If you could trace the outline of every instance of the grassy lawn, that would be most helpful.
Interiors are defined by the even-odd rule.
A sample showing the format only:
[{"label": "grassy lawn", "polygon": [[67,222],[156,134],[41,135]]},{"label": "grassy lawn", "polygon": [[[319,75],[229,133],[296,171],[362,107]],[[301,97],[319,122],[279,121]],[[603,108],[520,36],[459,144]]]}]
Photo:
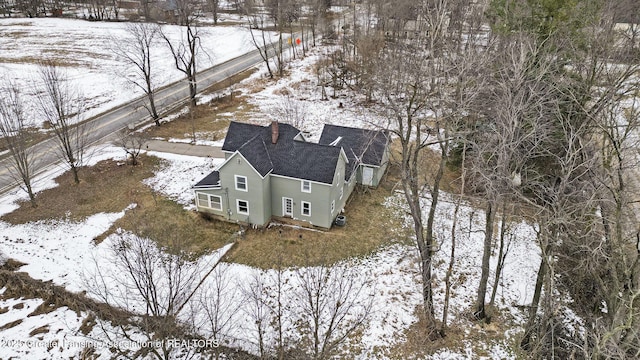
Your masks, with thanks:
[{"label": "grassy lawn", "polygon": [[141,166],[132,167],[118,164],[112,160],[101,161],[94,166],[81,168],[79,175],[81,182],[75,185],[71,172],[66,172],[55,179],[59,186],[51,189],[45,190],[37,194],[38,207],[33,209],[28,202],[21,203],[19,208],[12,212],[4,215],[2,219],[13,224],[56,218],[68,217],[73,220],[81,220],[88,216],[101,212],[120,212],[130,204],[136,202],[143,193],[149,193],[148,188],[141,183],[142,180],[151,177],[159,165],[159,159],[153,157],[141,156]]},{"label": "grassy lawn", "polygon": [[155,240],[162,246],[177,246],[193,253],[198,254],[218,248],[229,242],[233,233],[238,229],[237,225],[206,221],[194,212],[185,210],[181,205],[154,192],[147,186],[143,184],[142,180],[153,176],[153,172],[161,166],[161,159],[142,155],[140,166],[120,165],[112,160],[101,161],[94,166],[82,168],[80,175],[81,181],[79,185],[74,184],[71,173],[67,172],[55,179],[60,186],[37,193],[38,208],[32,208],[28,202],[23,202],[17,210],[3,216],[2,220],[15,224],[47,219],[68,217],[73,220],[81,220],[91,215],[102,212],[119,212],[135,202],[136,207],[126,212],[125,216],[114,223],[110,230],[95,240],[100,241],[117,229],[121,228]]},{"label": "grassy lawn", "polygon": [[142,198],[137,207],[127,212],[125,216],[115,222],[109,231],[102,236],[105,237],[116,229],[121,228],[154,240],[161,246],[171,249],[185,250],[194,255],[198,256],[219,248],[232,241],[234,233],[238,231],[238,226],[228,223],[207,221],[193,211],[184,210],[183,206],[171,200],[161,197],[154,197],[150,195]]},{"label": "grassy lawn", "polygon": [[[168,122],[163,122],[160,127],[153,126],[146,130],[151,137],[168,138],[190,138],[194,131],[198,140],[209,140],[214,141],[223,139],[230,121],[232,120],[247,121],[255,111],[255,107],[247,103],[238,90],[233,92],[227,88],[237,81],[240,81],[250,76],[255,70],[249,70],[233,76],[225,81],[218,83],[207,89],[204,93],[207,94],[217,93],[221,91],[224,95],[215,98],[205,104],[201,104],[195,108],[193,114],[183,114],[176,118]],[[232,118],[229,114],[233,114]]]},{"label": "grassy lawn", "polygon": [[[81,184],[75,185],[69,172],[57,177],[58,187],[41,192],[37,195],[38,207],[33,209],[28,202],[22,203],[19,209],[3,216],[2,219],[14,224],[47,219],[68,217],[73,220],[81,220],[88,216],[101,212],[119,212],[134,202],[137,206],[130,210],[105,233],[95,240],[99,242],[120,228],[151,238],[162,246],[179,247],[195,254],[201,254],[218,248],[231,241],[239,225],[213,220],[207,220],[192,211],[183,210],[183,206],[154,192],[141,181],[153,175],[153,171],[161,167],[161,160],[151,156],[142,156],[140,166],[121,165],[112,160],[103,161],[91,167],[84,167],[81,172]],[[383,206],[384,199],[391,194],[395,179],[390,173],[377,189],[356,188],[346,207],[347,225],[324,231],[276,226],[269,229],[248,230],[227,261],[265,268],[269,268],[279,264],[283,266],[300,266],[317,264],[322,262],[331,263],[345,258],[364,256],[393,241],[398,235],[393,231],[401,226],[390,210]]]},{"label": "grassy lawn", "polygon": [[395,174],[392,170],[377,189],[356,188],[344,210],[348,224],[344,227],[334,227],[327,231],[277,226],[266,229],[249,229],[234,250],[229,254],[228,261],[263,268],[270,268],[276,266],[297,266],[316,265],[322,263],[332,263],[346,258],[367,256],[381,247],[390,244],[398,238],[397,229],[401,227],[399,220],[393,216],[393,211],[383,205],[385,198],[391,195],[396,179]]}]

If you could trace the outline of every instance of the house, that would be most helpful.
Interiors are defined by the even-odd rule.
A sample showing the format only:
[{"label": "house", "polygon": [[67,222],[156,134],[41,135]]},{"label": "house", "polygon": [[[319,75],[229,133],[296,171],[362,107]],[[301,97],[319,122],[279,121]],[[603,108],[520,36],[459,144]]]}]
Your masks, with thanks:
[{"label": "house", "polygon": [[291,125],[273,121],[269,126],[264,126],[235,122],[230,123],[222,150],[225,154],[225,161],[214,171],[193,186],[197,210],[228,221],[263,226],[267,225],[272,219],[294,221],[303,225],[330,228],[342,209],[357,183],[369,186],[377,186],[386,169],[389,157],[389,132],[329,125],[325,125],[319,143],[308,142],[300,131]]}]

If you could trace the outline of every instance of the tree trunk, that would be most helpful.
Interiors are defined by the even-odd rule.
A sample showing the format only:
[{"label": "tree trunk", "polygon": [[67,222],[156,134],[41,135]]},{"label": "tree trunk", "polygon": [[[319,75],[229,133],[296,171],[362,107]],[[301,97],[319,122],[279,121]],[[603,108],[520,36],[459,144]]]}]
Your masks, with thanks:
[{"label": "tree trunk", "polygon": [[[476,306],[476,310],[474,314],[477,319],[484,319],[486,318],[485,303],[485,299],[490,269],[490,262],[493,233],[494,213],[493,204],[492,200],[487,202],[485,225],[485,235],[483,253],[481,275],[480,281],[477,294]],[[491,319],[486,319],[489,323]]]},{"label": "tree trunk", "polygon": [[451,235],[451,248],[449,262],[445,278],[445,295],[443,309],[442,323],[440,332],[442,336],[446,336],[450,296],[451,284],[451,278],[453,271],[455,259],[456,239],[456,235],[458,216],[460,207],[465,191],[465,179],[466,142],[463,146],[461,165],[461,182],[460,193],[455,205],[452,222]]},{"label": "tree trunk", "polygon": [[507,228],[508,217],[506,214],[506,202],[503,202],[502,213],[502,218],[500,232],[500,243],[498,256],[497,261],[493,286],[491,295],[490,306],[493,306],[494,304],[498,286],[503,268],[506,256],[506,252],[508,252],[508,245],[505,251],[505,240]]},{"label": "tree trunk", "polygon": [[196,76],[194,72],[188,79],[189,82],[190,100],[191,105],[194,109],[197,105],[197,102],[196,97],[197,93],[197,89]]},{"label": "tree trunk", "polygon": [[149,102],[149,106],[150,114],[156,125],[156,126],[160,126],[159,116],[157,112],[157,109],[155,103],[154,95],[153,91],[151,91],[147,93],[147,94]]},{"label": "tree trunk", "polygon": [[33,191],[31,186],[30,181],[25,186],[29,197],[32,208],[37,208],[38,206],[36,200],[35,195]]},{"label": "tree trunk", "polygon": [[73,165],[70,166],[74,177],[74,180],[75,184],[79,184],[80,182],[78,174],[78,170],[77,166]]},{"label": "tree trunk", "polygon": [[547,251],[550,250],[548,245],[541,255],[541,261],[536,280],[532,302],[529,311],[527,323],[525,327],[525,332],[520,344],[521,348],[527,350],[529,349],[531,336],[533,332],[536,321],[538,309],[542,293],[542,290],[544,283],[548,266],[546,262]]},{"label": "tree trunk", "polygon": [[[425,238],[425,248],[422,255],[423,266],[422,270],[423,274],[423,282],[428,278],[428,294],[424,293],[423,295],[425,303],[425,312],[428,326],[430,330],[436,330],[436,324],[433,304],[431,284],[431,259],[433,252],[434,242],[433,231],[437,206],[439,195],[439,189],[440,183],[444,174],[444,169],[446,165],[446,152],[443,148],[440,159],[439,166],[433,181],[433,185],[431,191],[431,203],[427,219]],[[414,157],[415,162],[417,163],[418,154],[416,153]],[[424,290],[427,284],[423,284],[423,288]],[[423,267],[427,264],[428,268]],[[430,311],[428,314],[426,310]]]}]

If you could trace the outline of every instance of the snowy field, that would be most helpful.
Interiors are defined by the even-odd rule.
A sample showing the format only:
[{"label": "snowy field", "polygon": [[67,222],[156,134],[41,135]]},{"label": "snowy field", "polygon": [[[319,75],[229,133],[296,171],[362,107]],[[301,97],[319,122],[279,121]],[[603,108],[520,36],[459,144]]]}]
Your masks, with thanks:
[{"label": "snowy field", "polygon": [[[84,115],[90,117],[143,95],[140,90],[133,87],[125,78],[132,75],[115,55],[112,49],[125,41],[129,36],[124,22],[93,22],[82,20],[47,18],[28,19],[20,18],[0,18],[0,77],[11,81],[20,88],[26,97],[25,102],[26,109],[33,109],[35,105],[35,97],[39,94],[38,61],[50,60],[62,66],[73,86],[85,97],[88,110]],[[212,26],[200,28],[202,48],[199,54],[198,65],[201,70],[231,59],[254,49],[248,28],[239,26]],[[176,69],[171,54],[163,40],[159,39],[153,55],[154,84],[159,86],[182,79],[185,75]],[[162,30],[175,42],[182,36],[180,26],[164,25]],[[34,126],[42,126],[42,121],[34,116],[30,119]]]},{"label": "snowy field", "polygon": [[[118,235],[112,235],[96,246],[94,238],[105,231],[129,209],[117,213],[96,214],[78,222],[64,219],[13,225],[0,221],[0,253],[27,264],[20,269],[36,279],[53,282],[75,292],[89,290],[87,281],[98,268],[106,269],[107,276],[117,277],[109,272],[109,247]],[[421,303],[421,288],[416,249],[412,246],[395,244],[382,249],[364,259],[348,260],[339,265],[347,268],[355,283],[361,286],[357,302],[371,305],[371,312],[358,344],[346,358],[361,359],[390,359],[392,346],[405,341],[403,333],[417,321],[416,309]],[[0,299],[0,328],[19,319],[25,319],[20,323],[0,331],[5,346],[0,346],[0,358],[67,358],[75,356],[83,349],[73,345],[90,341],[105,360],[110,354],[98,327],[85,336],[78,329],[88,314],[75,312],[63,307],[46,314],[27,317],[43,301],[39,299]],[[322,49],[301,60],[294,61],[288,69],[292,77],[279,80],[256,93],[243,89],[249,101],[259,109],[254,121],[265,124],[282,108],[283,94],[288,92],[306,113],[299,128],[309,132],[311,139],[318,139],[323,123],[351,126],[376,127],[383,120],[361,104],[361,98],[340,93],[336,99],[321,100],[321,90],[316,83],[312,65],[322,56]],[[467,328],[476,326],[467,319],[477,291],[483,243],[484,213],[464,203],[459,213],[460,224],[468,224],[458,227],[455,270],[453,275],[449,322],[452,327]],[[531,301],[536,270],[540,261],[532,225],[519,222],[511,224],[511,245],[497,295],[496,304],[504,317],[516,324],[521,324],[523,315],[519,307]],[[110,107],[131,97],[112,74],[118,63],[96,45],[109,40],[106,34],[122,32],[119,24],[85,23],[93,30],[86,40],[92,50],[78,61],[82,70],[69,69],[92,93],[95,109]],[[234,303],[231,324],[218,338],[226,343],[256,353],[257,345],[250,305],[242,295],[244,287],[259,275],[268,283],[275,277],[274,270],[263,272],[243,265],[222,263],[217,267],[227,280],[224,303]],[[217,160],[158,153],[150,153],[166,160],[168,164],[145,183],[187,208],[193,208],[192,185],[219,164]],[[454,196],[443,192],[437,216],[436,233],[440,248],[434,260],[434,276],[436,312],[440,317],[444,288],[443,281],[448,262]],[[428,359],[510,359],[516,356],[509,351],[509,337],[520,330],[517,325],[505,334],[505,340],[493,343],[465,341],[453,348],[441,350]],[[37,50],[25,50],[24,56],[37,56],[38,52],[46,53],[44,35],[64,28],[79,37],[83,36],[71,20],[52,20],[37,26],[30,20],[7,20],[0,21],[0,32],[25,30]],[[28,84],[27,74],[34,71],[34,65],[18,60],[0,66],[17,81]],[[210,336],[212,331],[197,304],[190,306],[198,330],[204,336]],[[283,276],[288,279],[285,301],[294,301],[298,294],[295,270],[285,270]],[[107,158],[124,159],[122,149],[103,147],[95,151],[93,163]],[[0,199],[0,214],[12,211],[16,200],[25,196],[19,191]],[[206,272],[226,248],[203,257],[192,266]],[[406,216],[401,193],[397,193],[387,199],[385,205],[397,211],[398,216]],[[39,189],[57,186],[51,179],[62,169],[53,169],[38,181]],[[239,91],[264,77],[265,69],[261,68],[259,72],[238,86]],[[240,29],[229,29],[234,46],[239,45],[246,34]],[[292,323],[302,319],[301,311],[293,306],[287,310],[288,321]],[[230,49],[217,56],[215,62],[232,57],[237,48]],[[216,286],[217,277],[208,277],[202,289],[210,289]],[[106,284],[114,295],[122,291],[116,280]],[[83,71],[89,72],[99,86],[93,86],[84,77]],[[47,325],[48,331],[31,336],[24,335]],[[11,46],[3,33],[0,47]],[[286,333],[293,338],[299,336],[293,327]],[[79,43],[71,39],[66,46],[72,48]],[[211,41],[212,49],[220,48],[219,43]],[[428,207],[430,201],[425,197],[424,207]],[[477,350],[489,355],[478,356]],[[11,56],[21,58],[17,51]],[[274,338],[272,331],[266,338]]]}]

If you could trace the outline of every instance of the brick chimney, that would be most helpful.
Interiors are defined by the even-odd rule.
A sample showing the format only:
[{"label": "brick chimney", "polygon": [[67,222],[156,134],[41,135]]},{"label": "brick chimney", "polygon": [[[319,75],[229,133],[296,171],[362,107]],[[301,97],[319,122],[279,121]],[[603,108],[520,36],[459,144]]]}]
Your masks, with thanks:
[{"label": "brick chimney", "polygon": [[273,120],[271,124],[272,140],[272,144],[276,144],[278,140],[279,134],[279,132],[278,121]]}]

